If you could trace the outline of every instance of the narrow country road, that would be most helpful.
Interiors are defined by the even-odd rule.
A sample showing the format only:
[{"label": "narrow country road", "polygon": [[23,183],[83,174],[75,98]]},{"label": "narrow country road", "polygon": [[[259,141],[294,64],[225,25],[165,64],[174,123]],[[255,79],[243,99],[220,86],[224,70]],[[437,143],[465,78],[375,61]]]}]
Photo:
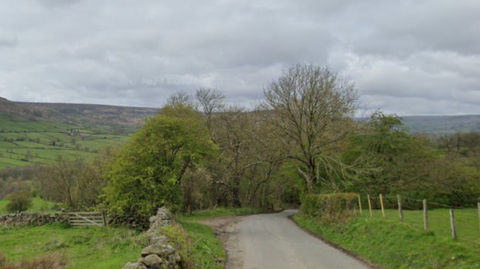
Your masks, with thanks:
[{"label": "narrow country road", "polygon": [[227,229],[228,237],[225,245],[229,255],[229,260],[227,264],[227,269],[365,269],[370,267],[361,262],[313,237],[296,226],[288,217],[296,212],[293,210],[288,210],[283,212],[275,214],[255,215],[243,217],[241,220],[233,224]]}]

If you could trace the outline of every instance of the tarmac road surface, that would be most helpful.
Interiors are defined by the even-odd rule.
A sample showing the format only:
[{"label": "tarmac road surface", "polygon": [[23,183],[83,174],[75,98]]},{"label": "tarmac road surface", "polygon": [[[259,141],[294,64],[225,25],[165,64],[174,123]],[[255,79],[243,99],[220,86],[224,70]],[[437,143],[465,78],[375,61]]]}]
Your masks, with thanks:
[{"label": "tarmac road surface", "polygon": [[280,213],[274,214],[255,215],[243,217],[240,221],[232,226],[231,233],[235,235],[234,240],[230,240],[226,250],[234,261],[227,263],[227,269],[366,269],[370,267],[358,260],[332,247],[320,240],[310,235],[296,226],[288,217],[296,212],[295,210],[287,210]]}]

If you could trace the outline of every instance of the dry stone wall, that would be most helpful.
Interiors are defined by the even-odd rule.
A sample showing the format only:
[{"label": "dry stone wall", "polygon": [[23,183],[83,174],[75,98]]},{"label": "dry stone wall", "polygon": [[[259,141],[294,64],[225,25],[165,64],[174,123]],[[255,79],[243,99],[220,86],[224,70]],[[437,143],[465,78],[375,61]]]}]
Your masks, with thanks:
[{"label": "dry stone wall", "polygon": [[143,249],[137,262],[133,263],[127,263],[122,269],[181,269],[185,268],[183,260],[179,252],[170,245],[167,237],[159,233],[159,228],[170,225],[172,220],[172,216],[168,209],[163,207],[159,209],[156,215],[150,218],[150,229],[146,232],[149,243],[149,245]]},{"label": "dry stone wall", "polygon": [[68,215],[64,214],[50,214],[28,213],[23,212],[19,213],[15,213],[3,216],[0,216],[0,226],[27,226],[25,225],[37,226],[59,222],[68,222]]}]

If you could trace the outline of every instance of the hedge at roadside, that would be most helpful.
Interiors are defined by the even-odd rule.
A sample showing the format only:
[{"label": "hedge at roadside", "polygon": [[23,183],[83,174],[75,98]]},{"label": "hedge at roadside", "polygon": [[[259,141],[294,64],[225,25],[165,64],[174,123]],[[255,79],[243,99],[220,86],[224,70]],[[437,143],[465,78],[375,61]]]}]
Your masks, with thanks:
[{"label": "hedge at roadside", "polygon": [[323,219],[335,219],[346,218],[354,215],[356,210],[358,207],[358,195],[354,193],[336,193],[332,194],[312,194],[306,195],[304,199],[301,207],[300,212],[311,217],[317,217]]}]

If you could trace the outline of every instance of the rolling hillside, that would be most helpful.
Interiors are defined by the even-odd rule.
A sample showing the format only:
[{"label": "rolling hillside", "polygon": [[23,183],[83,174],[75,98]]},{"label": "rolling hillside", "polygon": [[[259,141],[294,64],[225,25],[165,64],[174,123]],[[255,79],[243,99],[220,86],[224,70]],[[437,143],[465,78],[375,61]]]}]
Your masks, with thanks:
[{"label": "rolling hillside", "polygon": [[[135,131],[146,117],[157,114],[158,109],[84,104],[60,104],[12,102],[0,97],[0,169],[29,165],[41,165],[55,162],[59,157],[68,158],[91,157],[103,147],[122,143],[127,140],[129,135]],[[465,116],[413,116],[403,117],[405,123],[412,133],[442,134],[456,132],[480,131],[480,115],[467,115]]]},{"label": "rolling hillside", "polygon": [[24,103],[12,102],[0,97],[0,169],[17,167],[29,165],[41,165],[53,163],[59,158],[88,158],[95,155],[100,149],[109,145],[120,144],[127,140],[129,135],[141,125],[141,121],[147,117],[157,113],[157,109],[145,108],[136,108],[94,105]]},{"label": "rolling hillside", "polygon": [[71,104],[39,103],[12,102],[0,97],[0,113],[3,114],[3,118],[9,117],[13,122],[19,118],[35,122],[39,121],[59,123],[67,125],[72,125],[88,129],[97,132],[122,133],[129,133],[135,131],[146,117],[154,115],[159,112],[157,108],[144,108],[83,104]]},{"label": "rolling hillside", "polygon": [[28,165],[41,165],[53,163],[59,158],[65,158],[69,159],[78,158],[87,158],[96,154],[98,150],[106,146],[120,144],[128,139],[127,135],[100,134],[76,126],[50,122],[40,121],[33,121],[16,116],[7,115],[4,113],[0,113],[0,169],[7,168],[11,168]]},{"label": "rolling hillside", "polygon": [[405,125],[409,127],[410,131],[413,133],[443,134],[447,133],[462,132],[480,132],[480,115],[463,115],[459,116],[411,116],[403,117]]}]

